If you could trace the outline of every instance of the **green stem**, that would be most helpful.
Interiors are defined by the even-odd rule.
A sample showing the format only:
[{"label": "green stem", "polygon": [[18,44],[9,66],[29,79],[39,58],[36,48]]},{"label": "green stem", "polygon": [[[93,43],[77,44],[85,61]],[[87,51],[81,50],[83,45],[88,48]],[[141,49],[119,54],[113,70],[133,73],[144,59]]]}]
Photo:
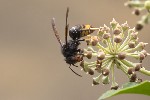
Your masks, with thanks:
[{"label": "green stem", "polygon": [[114,72],[114,63],[112,63],[111,66],[112,78],[112,85],[115,85],[115,81]]},{"label": "green stem", "polygon": [[105,68],[107,65],[108,67],[108,65],[111,60],[112,59],[107,59],[106,61],[102,62],[102,68]]},{"label": "green stem", "polygon": [[113,53],[113,47],[111,39],[109,37],[108,42],[108,46],[111,52]]},{"label": "green stem", "polygon": [[[135,67],[135,65],[131,62],[127,60],[122,60],[121,62],[125,64],[129,67]],[[140,69],[140,72],[146,75],[150,76],[150,71],[146,70],[144,67]]]},{"label": "green stem", "polygon": [[[117,59],[117,61],[118,63],[115,64],[128,76],[128,78],[130,78],[129,74],[127,73],[128,67],[125,65],[121,61]],[[118,64],[118,63],[120,63]],[[120,65],[119,65],[120,64]]]},{"label": "green stem", "polygon": [[144,67],[140,69],[140,72],[146,75],[150,76],[150,71],[146,70]]},{"label": "green stem", "polygon": [[140,1],[129,1],[124,4],[129,6],[130,5],[132,7],[139,7],[137,8],[142,7],[144,7],[144,3],[146,2]]},{"label": "green stem", "polygon": [[103,50],[104,51],[106,52],[104,53],[110,53],[108,50],[101,45],[99,44],[101,43],[97,43],[97,46],[98,48]]},{"label": "green stem", "polygon": [[122,44],[118,49],[118,51],[122,51],[123,48],[127,45],[130,40],[131,36],[130,36],[133,30],[129,30],[131,31],[128,31],[128,34],[126,38]]},{"label": "green stem", "polygon": [[134,63],[131,62],[125,59],[120,61],[128,67],[135,67]]}]

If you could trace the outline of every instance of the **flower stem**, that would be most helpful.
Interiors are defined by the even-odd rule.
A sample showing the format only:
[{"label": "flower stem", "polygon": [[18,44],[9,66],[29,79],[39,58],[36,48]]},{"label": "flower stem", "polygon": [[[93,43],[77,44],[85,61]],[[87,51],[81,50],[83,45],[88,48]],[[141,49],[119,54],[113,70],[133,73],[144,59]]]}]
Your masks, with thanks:
[{"label": "flower stem", "polygon": [[144,67],[140,69],[140,72],[146,75],[150,76],[150,71],[146,70]]}]

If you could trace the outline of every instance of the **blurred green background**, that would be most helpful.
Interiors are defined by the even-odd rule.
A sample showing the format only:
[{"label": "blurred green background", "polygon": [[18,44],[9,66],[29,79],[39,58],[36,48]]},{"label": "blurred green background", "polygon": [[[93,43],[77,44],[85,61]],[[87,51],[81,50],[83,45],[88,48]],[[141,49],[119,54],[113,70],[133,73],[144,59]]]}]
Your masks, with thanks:
[{"label": "blurred green background", "polygon": [[[62,41],[64,41],[65,14],[67,5],[70,7],[69,20],[69,25],[72,26],[76,24],[91,24],[96,27],[102,26],[105,24],[109,26],[109,22],[114,18],[120,23],[127,21],[130,27],[135,27],[136,22],[141,18],[131,14],[132,10],[124,6],[124,2],[128,0],[0,0],[0,100],[96,100],[104,92],[110,88],[110,84],[105,86],[101,84],[97,86],[92,86],[92,77],[89,75],[87,75],[83,72],[79,70],[82,68],[72,68],[77,72],[83,76],[82,78],[77,76],[71,72],[64,60],[63,61],[64,57],[61,55],[59,43],[57,41],[52,31],[50,19],[55,16],[56,22]],[[150,97],[141,95],[118,95],[120,96],[113,97],[107,100],[115,100],[119,99],[124,100],[130,100],[134,99],[139,100],[149,100]],[[146,25],[139,35],[140,40],[138,41],[149,42],[150,38],[150,25]],[[120,85],[127,81],[128,81],[127,77],[118,69],[116,72],[116,80]],[[147,57],[144,61],[144,66],[150,70],[150,65],[149,61],[150,57]],[[150,52],[150,44],[146,48],[147,51]],[[140,75],[144,79],[150,79],[150,77],[147,77]]]}]

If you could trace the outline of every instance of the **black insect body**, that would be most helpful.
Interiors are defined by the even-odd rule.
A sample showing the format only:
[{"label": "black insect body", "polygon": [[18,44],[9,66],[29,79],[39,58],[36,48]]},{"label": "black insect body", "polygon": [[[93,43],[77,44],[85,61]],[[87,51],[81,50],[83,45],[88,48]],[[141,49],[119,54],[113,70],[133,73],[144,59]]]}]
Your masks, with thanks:
[{"label": "black insect body", "polygon": [[66,16],[66,20],[65,33],[65,43],[63,44],[60,39],[59,34],[56,28],[55,24],[55,20],[53,17],[52,22],[52,27],[56,37],[58,41],[61,46],[61,51],[63,55],[65,58],[66,63],[70,65],[69,67],[76,75],[80,76],[82,75],[80,75],[73,70],[71,69],[71,65],[78,67],[78,66],[75,65],[76,63],[81,61],[83,56],[81,53],[81,50],[77,47],[81,44],[80,43],[81,40],[69,40],[69,41],[67,40],[68,32],[68,27],[67,20],[68,16],[69,8],[67,8]]},{"label": "black insect body", "polygon": [[95,28],[94,28],[90,25],[75,25],[75,26],[70,28],[69,32],[69,36],[74,40],[79,39],[82,37],[86,36],[94,32]]},{"label": "black insect body", "polygon": [[71,69],[71,65],[78,67],[79,66],[74,65],[78,62],[82,61],[83,59],[83,57],[82,50],[77,47],[80,45],[80,41],[84,41],[84,39],[80,39],[80,38],[85,36],[94,32],[94,30],[100,29],[98,28],[94,28],[90,25],[76,25],[69,30],[69,35],[72,39],[68,41],[67,39],[68,33],[68,26],[69,26],[67,22],[69,10],[69,8],[67,8],[66,14],[66,18],[65,33],[65,43],[63,44],[60,39],[58,32],[55,25],[55,21],[53,17],[52,22],[52,27],[56,37],[58,41],[61,46],[61,51],[63,55],[65,58],[66,63],[70,65],[69,67],[76,75],[80,76],[82,76],[78,74]]},{"label": "black insect body", "polygon": [[65,62],[71,65],[74,65],[74,67],[76,63],[81,61],[82,60],[82,56],[80,48],[79,50],[78,47],[80,44],[81,43],[77,40],[70,40],[67,42],[67,46],[65,43],[62,47],[62,50],[61,51],[64,57],[66,57],[65,61],[67,61]]}]

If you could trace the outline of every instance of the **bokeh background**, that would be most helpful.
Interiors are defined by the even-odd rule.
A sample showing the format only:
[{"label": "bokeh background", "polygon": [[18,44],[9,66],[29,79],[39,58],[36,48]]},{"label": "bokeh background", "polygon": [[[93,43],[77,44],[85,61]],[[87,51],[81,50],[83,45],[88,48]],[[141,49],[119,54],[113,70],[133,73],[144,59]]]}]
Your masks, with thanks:
[{"label": "bokeh background", "polygon": [[[57,41],[52,31],[50,19],[55,16],[56,22],[62,41],[64,41],[65,14],[67,5],[70,7],[69,20],[69,25],[72,26],[76,24],[91,24],[97,27],[102,26],[105,24],[109,26],[109,22],[114,18],[120,23],[127,21],[130,26],[134,27],[136,22],[141,18],[137,17],[131,14],[132,10],[124,6],[124,2],[128,0],[0,0],[0,100],[97,100],[98,97],[107,90],[110,89],[110,85],[105,86],[101,84],[97,86],[92,86],[92,77],[89,75],[87,75],[83,72],[79,70],[82,68],[72,68],[77,72],[84,76],[83,77],[79,77],[72,73],[63,59],[65,58],[61,55],[59,43]],[[150,97],[141,95],[133,95],[130,94],[126,95],[121,95],[107,99],[110,100],[115,100],[119,99],[124,100],[130,100],[134,99],[139,100],[149,100]],[[140,41],[149,42],[150,36],[150,25],[146,25],[139,35]],[[128,80],[124,74],[118,70],[116,72],[116,78],[117,82],[121,85]],[[150,65],[149,61],[150,57],[147,57],[144,61],[144,66],[150,70]],[[146,51],[150,52],[150,45],[146,47]],[[150,77],[140,76],[144,79],[150,79]]]}]

